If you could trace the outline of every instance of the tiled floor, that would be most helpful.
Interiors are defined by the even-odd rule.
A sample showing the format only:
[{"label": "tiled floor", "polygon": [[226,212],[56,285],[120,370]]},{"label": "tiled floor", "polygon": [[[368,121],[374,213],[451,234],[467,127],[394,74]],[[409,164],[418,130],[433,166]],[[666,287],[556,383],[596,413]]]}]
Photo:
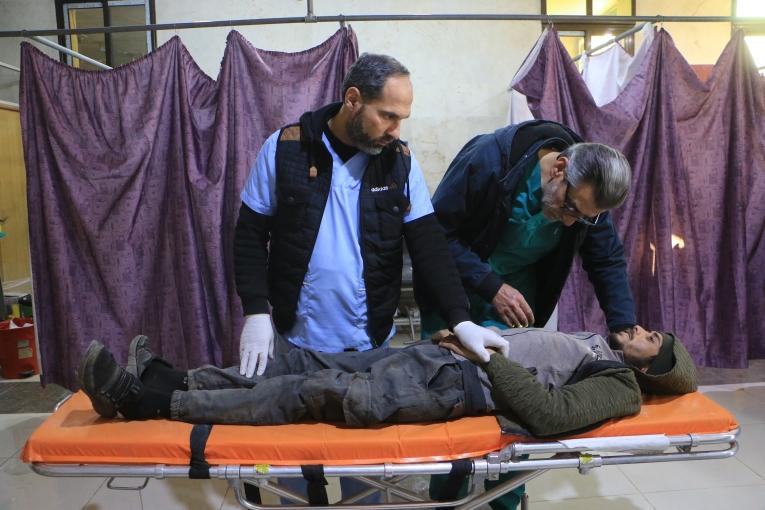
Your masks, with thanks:
[{"label": "tiled floor", "polygon": [[700,384],[707,385],[759,382],[765,381],[765,359],[749,360],[749,366],[745,369],[737,369],[715,368],[707,367],[699,369],[700,380]]},{"label": "tiled floor", "polygon": [[765,382],[702,387],[702,391],[735,414],[742,426],[739,452],[734,458],[723,460],[679,462],[659,464],[649,464],[600,468],[585,476],[569,471],[545,474],[527,485],[533,510],[550,509],[650,509],[663,510],[690,509],[699,510],[724,508],[735,504],[736,510],[765,509]]},{"label": "tiled floor", "polygon": [[[580,475],[572,470],[549,471],[527,485],[532,510],[562,509],[571,510],[625,509],[700,510],[733,507],[737,510],[765,510],[765,381],[702,387],[704,392],[736,415],[742,426],[739,452],[734,458],[723,460],[607,467],[595,469],[589,475]],[[62,510],[215,509],[235,509],[240,507],[224,481],[152,480],[143,491],[125,491],[109,490],[103,478],[49,478],[37,475],[18,459],[19,452],[28,436],[48,414],[29,413],[25,414],[0,414],[0,510],[20,510],[54,508]],[[735,381],[757,378],[751,375],[730,378]],[[134,484],[136,480],[119,480],[126,485]]]}]

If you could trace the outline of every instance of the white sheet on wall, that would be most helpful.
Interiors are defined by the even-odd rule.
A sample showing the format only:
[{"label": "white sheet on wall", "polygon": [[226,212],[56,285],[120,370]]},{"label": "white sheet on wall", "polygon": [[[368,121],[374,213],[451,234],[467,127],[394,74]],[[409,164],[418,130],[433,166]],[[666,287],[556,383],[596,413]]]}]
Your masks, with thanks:
[{"label": "white sheet on wall", "polygon": [[528,106],[526,96],[515,90],[510,90],[510,105],[508,111],[507,124],[517,124],[534,118]]},{"label": "white sheet on wall", "polygon": [[513,86],[516,81],[522,79],[534,63],[545,39],[548,29],[545,28],[513,78],[509,87],[510,99],[507,118],[507,124],[516,124],[524,121],[531,120],[534,118],[528,107],[526,96],[514,90]]},{"label": "white sheet on wall", "polygon": [[613,45],[603,52],[589,56],[585,54],[582,58],[582,72],[583,78],[589,89],[597,106],[602,106],[614,100],[634,76],[641,64],[653,40],[654,29],[652,25],[646,24],[639,32],[642,36],[642,43],[633,58],[619,43]]},{"label": "white sheet on wall", "polygon": [[632,61],[632,56],[618,44],[614,44],[602,53],[593,56],[583,55],[582,60],[583,78],[597,106],[602,106],[616,98],[622,89],[621,85],[624,81],[629,65]]}]

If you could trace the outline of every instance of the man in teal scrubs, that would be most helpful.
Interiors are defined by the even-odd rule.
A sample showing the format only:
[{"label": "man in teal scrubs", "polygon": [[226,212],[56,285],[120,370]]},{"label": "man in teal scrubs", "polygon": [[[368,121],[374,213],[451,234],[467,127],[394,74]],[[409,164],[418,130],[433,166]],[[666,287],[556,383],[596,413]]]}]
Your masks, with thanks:
[{"label": "man in teal scrubs", "polygon": [[[556,305],[576,254],[580,255],[612,333],[624,330],[636,324],[634,305],[627,278],[623,246],[615,230],[609,211],[623,202],[628,194],[631,178],[629,163],[620,152],[603,144],[581,143],[581,138],[564,125],[548,121],[531,121],[475,137],[463,148],[451,164],[432,199],[436,215],[446,233],[450,252],[457,264],[462,282],[470,296],[473,321],[504,327],[545,326]],[[423,336],[443,328],[440,318],[432,305],[433,298],[420,283],[421,275],[414,274],[418,301],[423,311]]]},{"label": "man in teal scrubs", "polygon": [[[446,233],[450,251],[456,263],[471,304],[471,320],[483,326],[510,327],[544,327],[554,310],[576,254],[580,256],[607,320],[610,332],[622,331],[636,324],[634,305],[627,278],[624,251],[608,211],[620,205],[628,194],[631,178],[630,165],[619,151],[601,144],[583,143],[580,137],[566,126],[551,121],[531,121],[474,137],[454,159],[432,198],[435,212]],[[415,288],[422,311],[422,334],[425,339],[444,327],[443,320],[430,304],[432,299],[421,286],[415,273]],[[494,510],[515,508],[523,492],[521,488],[491,503]],[[432,496],[438,495],[438,479],[431,486]]]},{"label": "man in teal scrubs", "polygon": [[[502,276],[505,283],[511,286],[522,295],[528,308],[523,325],[532,324],[536,290],[534,274],[526,269],[558,246],[564,225],[560,222],[547,219],[542,210],[541,166],[537,164],[527,170],[525,179],[520,183],[518,192],[513,200],[509,218],[500,236],[497,247],[487,260],[493,272]],[[484,325],[502,328],[516,325],[515,321],[503,318],[490,302],[485,301],[478,294],[470,293],[471,309],[471,317]]]}]

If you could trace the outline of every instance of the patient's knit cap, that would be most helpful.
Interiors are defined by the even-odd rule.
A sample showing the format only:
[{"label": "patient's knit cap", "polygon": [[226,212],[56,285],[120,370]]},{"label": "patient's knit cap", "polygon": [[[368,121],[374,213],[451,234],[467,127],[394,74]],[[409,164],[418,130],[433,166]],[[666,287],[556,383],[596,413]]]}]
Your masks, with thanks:
[{"label": "patient's knit cap", "polygon": [[651,375],[659,375],[670,371],[674,365],[675,359],[673,352],[675,338],[672,334],[662,333],[662,344],[659,352],[651,363],[648,368],[647,373]]},{"label": "patient's knit cap", "polygon": [[658,394],[682,394],[697,391],[697,374],[695,365],[686,349],[673,333],[667,332],[662,334],[663,338],[662,348],[649,367],[647,372],[642,372],[633,367],[638,382],[642,390],[647,393]]}]

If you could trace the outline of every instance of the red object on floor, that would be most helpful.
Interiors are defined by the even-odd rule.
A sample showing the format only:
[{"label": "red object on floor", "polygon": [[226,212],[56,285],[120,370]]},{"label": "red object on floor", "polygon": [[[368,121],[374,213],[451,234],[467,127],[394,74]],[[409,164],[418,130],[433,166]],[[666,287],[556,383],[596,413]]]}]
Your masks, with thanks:
[{"label": "red object on floor", "polygon": [[[3,378],[14,379],[28,377],[39,373],[36,352],[34,327],[32,318],[15,318],[8,320],[0,321],[0,372]],[[18,328],[10,329],[11,320]],[[33,325],[24,327],[25,324]]]}]

